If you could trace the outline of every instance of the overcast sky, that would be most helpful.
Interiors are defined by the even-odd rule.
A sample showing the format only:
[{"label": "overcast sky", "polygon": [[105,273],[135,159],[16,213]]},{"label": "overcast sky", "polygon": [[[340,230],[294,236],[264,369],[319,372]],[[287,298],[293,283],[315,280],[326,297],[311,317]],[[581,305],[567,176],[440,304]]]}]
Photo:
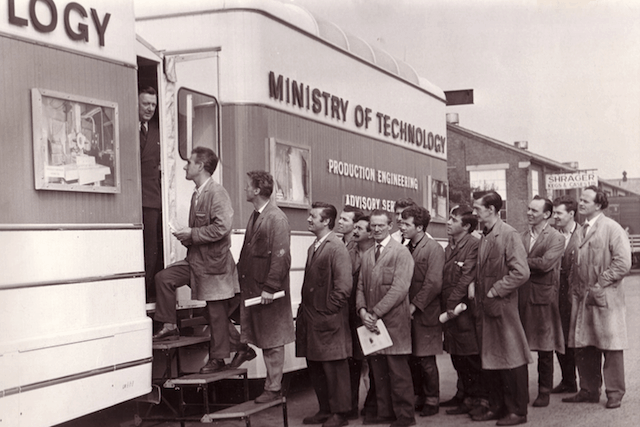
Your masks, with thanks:
[{"label": "overcast sky", "polygon": [[375,43],[394,56],[408,62],[422,76],[445,90],[474,89],[475,104],[447,107],[447,112],[459,113],[461,126],[507,143],[529,141],[529,150],[557,161],[578,161],[581,169],[598,169],[601,178],[621,178],[624,169],[630,177],[640,177],[640,0],[328,0],[284,0],[304,7],[371,43]]}]

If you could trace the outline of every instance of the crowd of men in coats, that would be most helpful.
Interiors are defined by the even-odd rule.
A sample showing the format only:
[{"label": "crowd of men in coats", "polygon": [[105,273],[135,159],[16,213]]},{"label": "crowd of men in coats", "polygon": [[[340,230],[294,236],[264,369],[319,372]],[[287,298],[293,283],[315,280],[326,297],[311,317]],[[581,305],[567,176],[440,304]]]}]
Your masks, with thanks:
[{"label": "crowd of men in coats", "polygon": [[[200,372],[208,374],[235,367],[257,356],[252,346],[262,349],[267,374],[263,393],[255,399],[259,403],[280,399],[285,345],[295,340],[296,356],[305,357],[319,406],[318,412],[303,419],[303,423],[335,427],[364,415],[363,424],[416,425],[416,412],[425,417],[438,413],[440,406],[449,406],[447,414],[469,414],[474,421],[497,420],[497,425],[526,424],[529,399],[527,365],[533,362],[531,351],[538,352],[538,395],[532,406],[547,407],[550,393],[575,393],[563,402],[598,402],[604,375],[608,408],[618,408],[625,391],[622,350],[627,346],[624,297],[621,281],[631,266],[629,243],[624,229],[601,213],[607,206],[607,196],[595,186],[584,189],[578,202],[565,195],[552,202],[536,195],[526,210],[530,228],[520,233],[500,219],[503,200],[496,192],[485,193],[470,205],[452,208],[447,224],[449,243],[445,249],[428,234],[429,212],[406,198],[396,202],[394,219],[389,211],[375,210],[367,214],[348,205],[339,213],[334,205],[314,201],[307,217],[308,228],[317,238],[308,249],[301,300],[294,327],[289,286],[290,254],[290,229],[287,217],[271,200],[273,177],[263,170],[246,173],[245,196],[255,209],[248,221],[244,243],[236,266],[229,249],[233,210],[226,190],[211,179],[218,160],[213,150],[197,146],[185,166],[186,177],[197,185],[192,198],[188,226],[173,233],[188,249],[187,258],[160,271],[155,278],[157,297],[155,320],[163,324],[154,341],[178,338],[175,295],[177,287],[190,284],[193,298],[206,301],[211,336],[209,360]],[[440,403],[436,355],[447,350],[458,375],[458,392],[450,401]],[[361,326],[378,333],[381,320],[393,344],[365,357],[355,329]],[[368,366],[368,393],[361,413],[358,404],[363,365]],[[562,366],[562,382],[553,388],[553,352]],[[244,300],[259,297],[259,305],[245,307]],[[578,211],[586,221],[582,227],[574,221]],[[240,334],[230,319],[240,320]],[[223,360],[236,352],[229,366]],[[581,381],[577,390],[576,365]]]}]

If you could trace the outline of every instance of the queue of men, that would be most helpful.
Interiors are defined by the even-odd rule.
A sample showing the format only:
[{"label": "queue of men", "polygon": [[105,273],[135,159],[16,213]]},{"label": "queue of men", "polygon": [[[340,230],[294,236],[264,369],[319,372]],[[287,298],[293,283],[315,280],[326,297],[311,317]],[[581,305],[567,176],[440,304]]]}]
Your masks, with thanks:
[{"label": "queue of men", "polygon": [[[250,344],[262,350],[267,373],[264,389],[255,402],[264,403],[281,398],[285,345],[295,340],[296,356],[306,358],[309,375],[318,400],[318,411],[304,418],[303,423],[332,427],[343,426],[364,414],[364,425],[388,424],[392,427],[416,425],[416,415],[431,416],[447,405],[449,415],[467,414],[475,421],[496,420],[500,426],[526,424],[529,400],[527,365],[533,362],[531,351],[538,352],[538,395],[532,406],[548,407],[551,393],[578,392],[563,402],[599,402],[604,378],[608,408],[619,407],[625,391],[623,349],[627,346],[624,297],[621,282],[631,265],[628,239],[620,225],[601,214],[607,206],[606,195],[593,186],[583,190],[577,210],[587,221],[582,227],[575,222],[576,202],[565,195],[553,202],[537,196],[530,202],[527,212],[530,228],[520,233],[499,218],[503,202],[499,194],[490,191],[474,201],[473,208],[460,205],[451,211],[447,224],[449,243],[445,250],[427,232],[430,212],[409,200],[398,202],[395,221],[401,237],[393,236],[393,214],[377,209],[368,214],[347,205],[339,215],[334,205],[314,201],[307,217],[308,229],[316,238],[308,249],[301,298],[294,329],[289,284],[291,230],[286,216],[271,200],[273,177],[264,170],[246,173],[245,196],[255,209],[248,221],[246,235],[237,266],[230,253],[232,206],[226,190],[211,179],[218,160],[214,152],[202,146],[194,149],[185,168],[187,178],[196,184],[189,215],[189,226],[172,232],[187,248],[187,258],[160,271],[155,278],[158,299],[155,320],[163,323],[154,340],[176,339],[179,335],[175,310],[175,288],[189,283],[193,298],[206,301],[211,336],[209,360],[200,373],[213,373],[237,367],[257,356]],[[447,402],[440,402],[437,356],[445,348],[458,375],[458,393]],[[384,326],[392,344],[365,356],[356,331],[359,326],[377,334]],[[563,382],[553,388],[553,353],[559,355]],[[361,379],[369,386],[362,413],[358,406]],[[246,306],[245,300],[258,298],[258,305]],[[230,320],[240,321],[240,335]],[[224,363],[233,350],[235,354],[229,366]],[[471,234],[479,225],[480,239]]]}]

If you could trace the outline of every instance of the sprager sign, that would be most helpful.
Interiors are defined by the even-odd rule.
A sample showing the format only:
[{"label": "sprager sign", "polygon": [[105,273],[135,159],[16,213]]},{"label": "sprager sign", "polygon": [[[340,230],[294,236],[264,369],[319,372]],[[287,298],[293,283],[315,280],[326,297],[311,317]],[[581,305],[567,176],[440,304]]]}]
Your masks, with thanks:
[{"label": "sprager sign", "polygon": [[552,174],[546,175],[546,189],[551,190],[566,189],[583,188],[592,185],[598,186],[597,170],[583,170],[570,173]]}]

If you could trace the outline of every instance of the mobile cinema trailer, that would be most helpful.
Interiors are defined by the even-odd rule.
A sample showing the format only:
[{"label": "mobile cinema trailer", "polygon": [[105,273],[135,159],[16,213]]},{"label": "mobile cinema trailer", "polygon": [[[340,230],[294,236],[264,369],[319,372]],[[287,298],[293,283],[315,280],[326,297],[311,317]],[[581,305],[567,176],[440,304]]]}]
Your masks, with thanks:
[{"label": "mobile cinema trailer", "polygon": [[3,151],[0,172],[0,344],[0,426],[51,426],[126,401],[151,391],[151,322],[145,311],[144,274],[138,145],[135,37],[132,1],[94,0],[67,1],[61,0],[9,0],[0,2],[0,145]]},{"label": "mobile cinema trailer", "polygon": [[[291,298],[294,317],[299,306],[307,249],[314,239],[307,227],[308,210],[313,201],[326,201],[341,209],[346,203],[370,211],[378,207],[392,212],[395,199],[409,197],[430,210],[433,219],[428,231],[436,238],[446,242],[447,188],[445,98],[444,92],[421,77],[409,65],[299,7],[274,1],[211,1],[136,4],[136,26],[140,80],[158,87],[163,179],[164,265],[183,259],[186,250],[170,233],[170,221],[186,224],[193,183],[185,181],[183,169],[192,147],[201,145],[211,147],[221,158],[214,178],[228,189],[235,211],[231,249],[237,260],[253,205],[245,201],[244,184],[247,171],[268,170],[276,179],[272,203],[277,203],[288,216],[292,230]],[[295,357],[293,345],[288,345],[285,372],[305,367],[304,360]],[[246,363],[250,379],[264,377],[265,371],[261,359]],[[202,304],[191,300],[189,289],[179,289],[179,308],[192,308]],[[196,372],[205,362],[205,351],[182,370]]]}]

